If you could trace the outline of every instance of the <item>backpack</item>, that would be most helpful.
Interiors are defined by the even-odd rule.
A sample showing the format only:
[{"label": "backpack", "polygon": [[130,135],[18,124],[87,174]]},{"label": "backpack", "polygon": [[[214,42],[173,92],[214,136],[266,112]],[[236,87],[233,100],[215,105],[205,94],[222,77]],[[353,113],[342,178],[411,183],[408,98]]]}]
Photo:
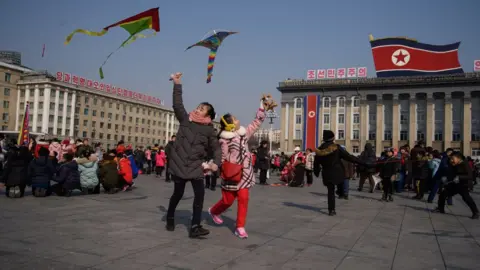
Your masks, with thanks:
[{"label": "backpack", "polygon": [[135,156],[131,155],[129,156],[128,157],[129,161],[130,161],[132,172],[132,178],[135,179],[136,179],[139,173],[139,170],[135,162],[134,157]]}]

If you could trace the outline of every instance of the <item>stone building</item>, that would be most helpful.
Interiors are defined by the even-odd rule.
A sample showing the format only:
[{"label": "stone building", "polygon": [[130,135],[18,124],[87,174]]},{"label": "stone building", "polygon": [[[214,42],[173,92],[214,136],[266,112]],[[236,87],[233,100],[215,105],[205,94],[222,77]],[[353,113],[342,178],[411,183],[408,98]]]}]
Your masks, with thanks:
[{"label": "stone building", "polygon": [[465,155],[480,156],[480,73],[469,73],[462,75],[407,77],[343,79],[325,80],[287,80],[279,83],[278,89],[281,93],[281,150],[292,151],[295,145],[302,145],[304,124],[307,116],[304,109],[304,97],[312,95],[319,96],[318,113],[318,139],[320,143],[323,130],[329,129],[335,132],[337,142],[346,146],[347,150],[355,154],[360,153],[367,142],[371,142],[375,147],[378,155],[387,147],[397,148],[406,144],[413,146],[418,140],[424,140],[427,146],[440,150],[450,147],[462,151]]}]

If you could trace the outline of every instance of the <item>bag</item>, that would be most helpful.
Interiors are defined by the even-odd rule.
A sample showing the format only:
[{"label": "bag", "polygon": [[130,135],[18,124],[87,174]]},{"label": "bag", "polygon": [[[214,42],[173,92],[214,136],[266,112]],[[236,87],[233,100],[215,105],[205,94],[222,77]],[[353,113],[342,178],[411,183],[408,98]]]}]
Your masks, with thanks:
[{"label": "bag", "polygon": [[225,160],[222,164],[221,169],[221,175],[222,179],[229,181],[240,182],[243,174],[243,164],[237,164],[226,161]]}]

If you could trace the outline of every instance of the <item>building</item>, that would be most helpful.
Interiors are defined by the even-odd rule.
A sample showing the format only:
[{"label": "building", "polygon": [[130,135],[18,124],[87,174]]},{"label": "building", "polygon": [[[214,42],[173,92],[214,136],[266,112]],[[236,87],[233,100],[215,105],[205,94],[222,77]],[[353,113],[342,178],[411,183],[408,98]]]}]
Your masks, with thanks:
[{"label": "building", "polygon": [[274,130],[266,129],[258,129],[253,135],[256,141],[260,142],[259,143],[263,140],[269,141],[270,131],[272,135],[272,143],[277,144],[281,143],[280,142],[280,136],[281,130],[279,129],[272,129]]},{"label": "building", "polygon": [[16,87],[17,82],[23,74],[34,71],[30,69],[25,67],[24,67],[3,62],[0,62],[0,97],[1,103],[0,107],[1,121],[1,130],[3,131],[14,130],[16,126],[15,123],[17,97],[16,93],[17,85]]},{"label": "building", "polygon": [[[424,140],[427,146],[440,150],[451,147],[462,151],[465,155],[480,156],[480,73],[467,73],[462,75],[378,78],[369,78],[322,80],[287,80],[279,83],[278,89],[281,93],[281,150],[291,152],[296,145],[302,145],[305,137],[304,125],[308,118],[315,118],[317,142],[321,142],[322,131],[330,129],[335,132],[337,142],[344,145],[352,153],[360,153],[367,141],[375,145],[377,156],[387,147],[397,148],[408,143],[411,147],[419,140]],[[307,111],[304,105],[307,96],[316,96],[319,102],[316,111]]]},{"label": "building", "polygon": [[0,61],[5,63],[21,66],[21,54],[20,52],[12,51],[0,51]]},{"label": "building", "polygon": [[136,145],[152,145],[156,143],[162,145],[166,144],[171,135],[175,134],[178,128],[178,123],[171,108],[166,108],[156,99],[144,97],[139,93],[128,94],[129,90],[108,86],[102,84],[102,90],[97,86],[98,82],[82,86],[71,82],[69,73],[67,79],[65,73],[58,72],[56,77],[44,72],[23,75],[17,84],[16,113],[15,126],[17,131],[23,119],[24,109],[27,102],[29,103],[30,123],[30,131],[49,135],[52,137],[89,138],[93,141],[102,143],[108,148],[112,148],[120,140]]}]

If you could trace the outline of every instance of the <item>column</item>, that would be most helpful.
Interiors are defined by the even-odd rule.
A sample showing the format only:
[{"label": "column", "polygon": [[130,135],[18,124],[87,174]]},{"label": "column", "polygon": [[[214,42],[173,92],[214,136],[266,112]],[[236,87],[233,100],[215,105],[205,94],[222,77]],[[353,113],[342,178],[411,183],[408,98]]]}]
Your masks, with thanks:
[{"label": "column", "polygon": [[453,117],[452,112],[453,114],[452,102],[451,93],[445,93],[445,97],[444,114],[445,112],[444,121],[444,149],[450,148],[451,146],[452,139],[453,133],[452,135],[453,129]]},{"label": "column", "polygon": [[435,101],[433,95],[433,93],[427,93],[427,98],[426,119],[426,146],[431,146],[433,145],[435,129]]},{"label": "column", "polygon": [[352,152],[351,145],[351,140],[353,137],[353,121],[352,117],[353,113],[352,111],[353,103],[353,98],[349,96],[345,96],[345,125],[344,123],[345,130],[345,147],[350,153]]},{"label": "column", "polygon": [[163,138],[168,140],[169,137],[170,139],[170,130],[169,126],[170,122],[170,115],[167,111],[166,116],[166,138]]},{"label": "column", "polygon": [[[61,134],[62,136],[66,136],[66,130],[67,114],[68,96],[68,92],[64,91],[63,109],[62,124],[62,129]],[[70,120],[73,121],[73,119]]]},{"label": "column", "polygon": [[337,116],[337,97],[332,97],[330,103],[330,130],[334,132],[335,134],[335,138],[338,139],[338,134],[337,125],[338,127],[337,121],[338,117]]},{"label": "column", "polygon": [[289,111],[288,116],[289,114],[289,119],[288,124],[289,122],[288,128],[289,130],[293,130],[293,131],[289,137],[286,151],[293,151],[293,142],[295,134],[295,119],[294,115],[295,111],[295,106],[291,106],[291,104],[289,107]]},{"label": "column", "polygon": [[280,147],[282,151],[286,151],[288,143],[289,133],[289,104],[287,103],[282,103],[281,108],[281,119],[285,120],[280,122],[281,127],[281,136]]},{"label": "column", "polygon": [[363,150],[365,145],[368,138],[368,124],[369,126],[368,119],[368,109],[369,109],[367,101],[367,97],[366,95],[362,95],[361,97],[360,95],[360,148],[361,152]]},{"label": "column", "polygon": [[[54,121],[53,126],[54,134],[59,135],[61,134],[57,134],[58,125],[58,121],[59,103],[59,96],[60,92],[58,88],[55,91],[55,99],[54,104],[55,102],[54,109]],[[47,122],[47,131],[48,129],[48,121]],[[62,118],[62,126],[63,124],[63,116]],[[46,118],[48,119],[48,117]],[[44,116],[45,118],[45,115]]]},{"label": "column", "polygon": [[392,147],[398,150],[399,148],[398,141],[399,143],[400,137],[400,108],[399,95],[397,94],[393,94],[393,104],[392,113],[393,117],[392,126]]},{"label": "column", "polygon": [[412,149],[416,143],[417,134],[417,120],[416,107],[417,107],[415,99],[415,94],[410,93],[409,104],[409,144]]},{"label": "column", "polygon": [[297,98],[294,98],[293,113],[293,119],[292,134],[293,134],[292,136],[294,140],[297,140],[301,138],[296,138],[295,128],[296,126],[296,116],[297,112],[296,114],[297,104]]},{"label": "column", "polygon": [[[42,128],[41,132],[46,134],[48,131],[50,107],[50,99],[51,89],[49,85],[45,85],[44,88],[44,101],[42,120]],[[58,109],[58,105],[56,103],[55,113],[57,113]],[[56,130],[55,128],[53,134],[56,134]],[[56,123],[56,117],[54,123]],[[55,102],[58,103],[58,101]]]},{"label": "column", "polygon": [[38,85],[35,85],[34,92],[34,100],[33,104],[34,108],[33,113],[32,130],[33,132],[37,132],[38,113],[39,94],[39,90]]},{"label": "column", "polygon": [[14,130],[19,130],[19,120],[20,110],[23,109],[23,110],[26,108],[20,108],[20,104],[21,92],[20,87],[17,87],[17,95],[16,108],[15,125]]},{"label": "column", "polygon": [[376,112],[377,117],[376,130],[376,142],[375,147],[377,156],[380,156],[383,151],[384,130],[384,111],[383,96],[381,95],[377,95],[377,102],[376,107],[377,105]]},{"label": "column", "polygon": [[462,151],[465,156],[470,156],[471,154],[471,137],[472,129],[471,131],[472,125],[472,115],[471,108],[472,110],[471,97],[471,93],[469,92],[465,92],[464,95],[464,106],[463,111],[464,109],[463,130],[463,147]]},{"label": "column", "polygon": [[317,137],[318,135],[318,140],[319,144],[321,144],[323,140],[323,116],[324,112],[323,99],[325,97],[321,96],[320,95],[320,100],[318,106],[320,106],[319,111],[318,119],[317,123],[318,127],[318,132]]},{"label": "column", "polygon": [[[70,126],[70,131],[69,135],[72,139],[74,136],[74,126],[75,120],[74,122],[75,114],[76,94],[74,91],[72,94],[71,106],[71,110],[70,119],[71,117]],[[64,105],[65,107],[65,104]]]}]

